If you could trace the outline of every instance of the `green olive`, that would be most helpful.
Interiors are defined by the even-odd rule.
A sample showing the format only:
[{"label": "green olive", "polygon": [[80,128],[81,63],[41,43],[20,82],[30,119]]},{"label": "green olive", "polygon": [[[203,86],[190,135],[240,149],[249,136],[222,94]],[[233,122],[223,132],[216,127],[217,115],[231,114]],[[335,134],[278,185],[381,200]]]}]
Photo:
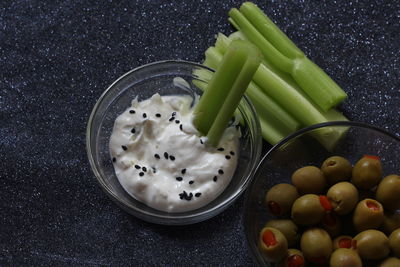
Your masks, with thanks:
[{"label": "green olive", "polygon": [[261,231],[259,237],[259,246],[262,253],[268,260],[275,261],[279,261],[285,257],[288,248],[287,241],[283,234],[278,230],[274,228],[270,227],[264,227]]},{"label": "green olive", "polygon": [[390,252],[389,244],[389,240],[387,236],[382,232],[374,229],[370,229],[362,232],[355,236],[354,239],[356,242],[357,251],[361,258],[367,260],[377,260],[382,259],[387,256]]},{"label": "green olive", "polygon": [[354,244],[352,236],[342,235],[337,237],[333,240],[333,249],[335,250],[341,248],[346,248],[351,249],[349,248],[354,248]]},{"label": "green olive", "polygon": [[350,162],[346,159],[342,157],[338,156],[334,156],[327,158],[323,163],[320,170],[322,171],[328,183],[332,185],[339,182],[343,181],[347,181],[350,180],[352,173],[352,166]]},{"label": "green olive", "polygon": [[383,227],[383,231],[388,235],[389,235],[395,230],[398,228],[400,228],[400,211],[395,211],[397,212],[390,213],[386,213],[384,214]]},{"label": "green olive", "polygon": [[305,265],[305,260],[303,254],[300,250],[296,249],[288,249],[286,257],[283,260],[279,266],[282,267],[304,267]]},{"label": "green olive", "polygon": [[389,237],[389,244],[391,249],[395,256],[400,257],[400,228],[398,228],[398,229],[392,232]]},{"label": "green olive", "polygon": [[299,195],[295,186],[285,183],[274,185],[274,186],[270,188],[265,197],[265,201],[267,206],[272,214],[276,216],[284,215],[289,212],[292,206],[293,202],[297,199]]},{"label": "green olive", "polygon": [[366,155],[357,162],[354,166],[352,172],[352,182],[357,188],[362,189],[370,189],[376,186],[380,181],[382,177],[382,168],[381,163],[378,157]]},{"label": "green olive", "polygon": [[355,229],[359,232],[369,229],[378,229],[382,225],[384,217],[384,213],[382,205],[377,201],[373,199],[364,199],[358,203],[354,211],[353,218],[353,222]]},{"label": "green olive", "polygon": [[305,258],[311,262],[316,263],[322,264],[327,262],[332,252],[332,241],[329,235],[325,230],[318,228],[311,228],[306,230],[301,237],[300,246]]},{"label": "green olive", "polygon": [[330,213],[330,212],[325,214],[321,222],[321,227],[328,232],[331,237],[335,237],[339,235],[342,231],[342,223],[340,217],[334,213]]},{"label": "green olive", "polygon": [[339,248],[332,253],[330,260],[330,267],[362,267],[362,262],[360,257],[354,250],[345,248]]},{"label": "green olive", "polygon": [[358,200],[358,191],[355,186],[348,182],[340,182],[330,187],[327,193],[327,196],[330,201],[335,212],[340,215],[344,215],[350,213],[354,209],[357,204]]},{"label": "green olive", "polygon": [[304,225],[308,226],[318,224],[322,219],[325,213],[325,209],[321,205],[319,196],[312,194],[307,194],[302,196],[295,200],[293,204],[291,213],[292,219],[296,224]]},{"label": "green olive", "polygon": [[385,210],[395,210],[400,209],[400,176],[398,175],[390,175],[386,177],[379,183],[376,193],[376,200],[380,202],[383,206]]},{"label": "green olive", "polygon": [[386,259],[381,262],[378,267],[399,267],[400,265],[400,259],[395,257],[390,257]]},{"label": "green olive", "polygon": [[296,224],[291,220],[287,219],[275,219],[277,220],[272,220],[268,221],[265,225],[265,227],[272,227],[279,230],[285,237],[288,243],[289,247],[293,246],[297,243],[299,239],[298,228]]},{"label": "green olive", "polygon": [[318,194],[322,193],[326,185],[326,180],[321,170],[314,166],[307,166],[299,169],[294,172],[292,176],[291,180],[293,184],[297,189],[300,194]]}]

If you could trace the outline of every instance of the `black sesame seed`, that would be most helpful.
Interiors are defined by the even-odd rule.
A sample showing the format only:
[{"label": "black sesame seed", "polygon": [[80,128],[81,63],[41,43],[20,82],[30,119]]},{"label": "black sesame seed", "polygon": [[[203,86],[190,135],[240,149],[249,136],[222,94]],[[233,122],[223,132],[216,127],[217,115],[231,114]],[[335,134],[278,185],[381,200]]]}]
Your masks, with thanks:
[{"label": "black sesame seed", "polygon": [[176,177],[177,182],[178,181],[182,181],[184,179],[181,177]]},{"label": "black sesame seed", "polygon": [[184,125],[180,124],[180,130],[183,131],[183,126]]},{"label": "black sesame seed", "polygon": [[160,159],[160,155],[159,154],[155,154],[154,157],[158,159]]},{"label": "black sesame seed", "polygon": [[131,133],[134,134],[135,134],[136,131],[135,128],[132,128]]},{"label": "black sesame seed", "polygon": [[190,183],[188,184],[193,184],[195,182],[192,180],[188,182]]},{"label": "black sesame seed", "polygon": [[168,153],[166,152],[164,152],[164,155],[165,159],[168,159],[169,157]]},{"label": "black sesame seed", "polygon": [[184,174],[186,173],[186,168],[185,168],[181,170],[181,173]]},{"label": "black sesame seed", "polygon": [[155,116],[159,118],[160,116],[161,118],[161,114],[159,113],[158,112]]},{"label": "black sesame seed", "polygon": [[169,156],[170,160],[174,161],[175,159],[175,157],[171,155]]},{"label": "black sesame seed", "polygon": [[214,182],[216,182],[218,178],[217,176],[214,176],[213,179]]},{"label": "black sesame seed", "polygon": [[195,194],[196,197],[200,197],[201,195],[201,193],[199,192]]},{"label": "black sesame seed", "polygon": [[219,168],[218,173],[222,175],[223,173],[224,175],[224,172],[221,168],[220,170]]},{"label": "black sesame seed", "polygon": [[136,113],[135,110],[130,110],[129,113],[131,114],[135,114]]},{"label": "black sesame seed", "polygon": [[142,167],[142,170],[145,172],[147,172],[147,168],[146,167]]},{"label": "black sesame seed", "polygon": [[231,159],[231,156],[230,155],[226,155],[225,157],[227,160]]},{"label": "black sesame seed", "polygon": [[178,124],[181,122],[179,120],[175,120],[175,123]]},{"label": "black sesame seed", "polygon": [[145,173],[141,172],[140,171],[139,176],[144,176],[144,174]]},{"label": "black sesame seed", "polygon": [[225,148],[221,147],[216,150],[220,151],[224,151],[224,149]]},{"label": "black sesame seed", "polygon": [[230,153],[233,157],[235,154],[235,152],[234,151],[230,151]]},{"label": "black sesame seed", "polygon": [[144,113],[142,114],[143,118],[146,118],[148,116],[146,115],[148,114]]},{"label": "black sesame seed", "polygon": [[191,200],[193,196],[193,194],[191,193],[187,196],[186,200]]},{"label": "black sesame seed", "polygon": [[128,150],[127,149],[127,146],[121,145],[123,146],[121,146],[124,151]]},{"label": "black sesame seed", "polygon": [[202,140],[203,139],[200,139],[200,143],[203,144],[204,144]]},{"label": "black sesame seed", "polygon": [[136,170],[137,169],[138,169],[142,168],[138,165],[135,165]]},{"label": "black sesame seed", "polygon": [[112,159],[113,162],[116,162],[116,158],[114,156]]},{"label": "black sesame seed", "polygon": [[152,167],[153,173],[156,173],[157,171],[155,167]]},{"label": "black sesame seed", "polygon": [[176,114],[176,112],[171,112],[173,113],[170,115],[174,117]]},{"label": "black sesame seed", "polygon": [[170,122],[176,119],[174,118],[176,117],[171,117],[169,120]]}]

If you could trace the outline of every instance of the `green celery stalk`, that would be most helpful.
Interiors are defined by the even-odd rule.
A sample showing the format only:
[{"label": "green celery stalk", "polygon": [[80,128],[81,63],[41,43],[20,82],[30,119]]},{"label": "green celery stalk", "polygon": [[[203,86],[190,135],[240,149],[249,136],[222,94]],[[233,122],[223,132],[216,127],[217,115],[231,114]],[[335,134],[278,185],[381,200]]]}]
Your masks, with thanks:
[{"label": "green celery stalk", "polygon": [[[297,121],[281,107],[270,97],[263,92],[254,82],[250,82],[245,94],[250,98],[259,116],[260,120],[266,121],[270,127],[266,128],[262,128],[262,133],[264,138],[274,145],[276,138],[272,138],[272,135],[278,136],[272,132],[280,132],[279,136],[282,138],[295,131],[300,128],[300,123]],[[215,47],[209,47],[205,53],[205,60],[203,64],[214,69],[218,68],[223,56],[221,52]],[[269,131],[274,127],[274,131]]]},{"label": "green celery stalk", "polygon": [[259,50],[252,44],[246,41],[236,40],[229,45],[219,67],[213,75],[206,89],[199,102],[196,106],[194,112],[194,124],[201,133],[207,136],[208,140],[213,146],[217,146],[220,139],[227,126],[229,121],[238,105],[240,100],[252,78],[260,63],[261,59]]},{"label": "green celery stalk", "polygon": [[246,2],[240,7],[240,11],[234,8],[229,11],[229,21],[252,42],[259,47],[268,62],[280,70],[289,73],[297,83],[306,93],[323,111],[327,111],[342,102],[347,96],[345,92],[321,69],[306,57],[302,51],[262,12],[257,6],[250,2]]}]

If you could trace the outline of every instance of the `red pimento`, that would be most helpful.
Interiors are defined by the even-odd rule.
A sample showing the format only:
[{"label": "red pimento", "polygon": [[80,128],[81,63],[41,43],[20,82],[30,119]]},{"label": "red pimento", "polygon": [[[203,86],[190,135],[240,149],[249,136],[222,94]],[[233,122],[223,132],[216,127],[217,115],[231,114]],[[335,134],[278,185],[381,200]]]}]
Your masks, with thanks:
[{"label": "red pimento", "polygon": [[368,158],[380,161],[380,157],[373,155],[364,155],[365,158]]},{"label": "red pimento", "polygon": [[277,203],[273,201],[269,201],[268,204],[268,206],[270,210],[273,215],[277,216],[281,214],[281,209],[278,203]]},{"label": "red pimento", "polygon": [[300,255],[295,254],[288,257],[287,262],[287,266],[290,267],[303,267],[305,262],[303,257]]},{"label": "red pimento", "polygon": [[277,244],[277,241],[274,234],[271,230],[266,230],[263,234],[262,238],[264,243],[267,247],[274,246]]},{"label": "red pimento", "polygon": [[[353,240],[349,238],[343,238],[341,239],[340,239],[338,243],[340,249],[341,248],[351,248],[353,244]],[[356,242],[355,239],[354,242]]]},{"label": "red pimento", "polygon": [[366,203],[367,207],[373,211],[379,211],[380,209],[379,205],[375,202],[373,201],[367,201]]},{"label": "red pimento", "polygon": [[319,197],[319,198],[321,205],[326,211],[330,211],[332,210],[332,206],[328,198],[327,197],[327,196],[322,195],[320,196]]}]

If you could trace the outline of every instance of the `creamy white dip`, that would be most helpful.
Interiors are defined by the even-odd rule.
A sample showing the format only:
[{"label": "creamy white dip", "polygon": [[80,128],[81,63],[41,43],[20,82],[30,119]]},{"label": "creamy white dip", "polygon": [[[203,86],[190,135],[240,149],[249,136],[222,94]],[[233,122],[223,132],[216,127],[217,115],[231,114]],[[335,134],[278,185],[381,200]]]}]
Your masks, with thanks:
[{"label": "creamy white dip", "polygon": [[200,208],[215,199],[228,185],[235,171],[237,162],[239,133],[235,127],[228,127],[225,132],[217,148],[210,146],[195,128],[192,122],[193,118],[193,110],[191,106],[193,99],[189,96],[162,96],[155,94],[149,99],[139,102],[133,99],[132,106],[116,118],[110,141],[110,151],[116,175],[123,188],[134,198],[155,209],[168,212],[182,212]]}]

